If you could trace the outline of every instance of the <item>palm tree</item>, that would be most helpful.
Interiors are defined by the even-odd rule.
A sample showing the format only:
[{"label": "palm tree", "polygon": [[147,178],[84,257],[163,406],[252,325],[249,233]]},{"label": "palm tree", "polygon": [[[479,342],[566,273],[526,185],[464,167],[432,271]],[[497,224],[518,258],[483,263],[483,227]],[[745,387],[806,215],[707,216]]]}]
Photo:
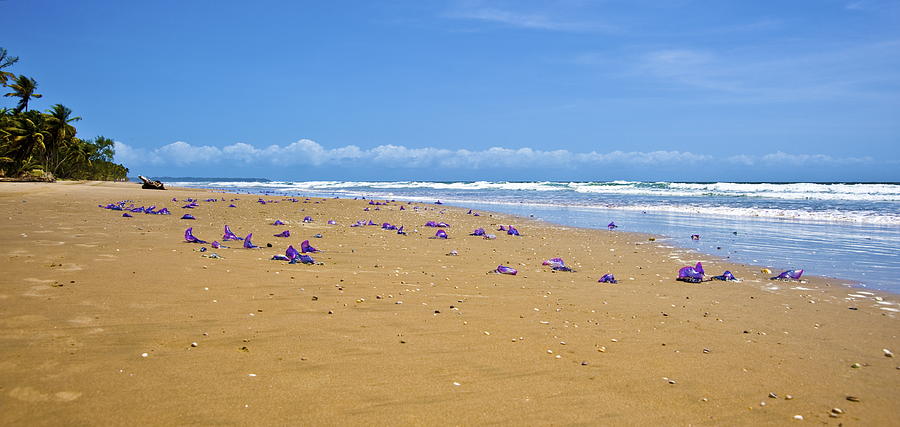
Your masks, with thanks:
[{"label": "palm tree", "polygon": [[58,177],[65,178],[82,178],[86,171],[90,170],[91,166],[90,156],[92,151],[89,143],[73,136],[60,150],[61,158],[56,166],[58,168],[54,172]]},{"label": "palm tree", "polygon": [[19,58],[17,57],[8,56],[6,48],[0,48],[0,84],[6,85],[8,78],[15,77],[13,74],[2,70],[18,62]]},{"label": "palm tree", "polygon": [[33,157],[35,150],[42,150],[44,147],[44,140],[46,135],[42,125],[38,120],[33,120],[34,116],[22,116],[12,121],[11,126],[4,129],[4,133],[8,134],[7,139],[10,143],[10,153],[16,172],[21,172],[24,165],[29,165],[33,164]]},{"label": "palm tree", "polygon": [[20,98],[19,102],[14,110],[15,113],[20,113],[24,108],[24,111],[28,111],[28,103],[31,98],[41,98],[43,95],[35,93],[37,86],[37,82],[32,78],[27,77],[23,75],[19,75],[13,84],[6,85],[14,91],[3,95],[7,97],[16,97]]},{"label": "palm tree", "polygon": [[75,127],[70,124],[81,120],[81,117],[72,117],[72,110],[60,104],[55,104],[49,111],[46,119],[47,125],[47,133],[49,137],[46,141],[46,146],[44,160],[46,166],[49,172],[55,173],[60,164],[59,157],[59,152],[63,146],[69,144],[76,133]]}]

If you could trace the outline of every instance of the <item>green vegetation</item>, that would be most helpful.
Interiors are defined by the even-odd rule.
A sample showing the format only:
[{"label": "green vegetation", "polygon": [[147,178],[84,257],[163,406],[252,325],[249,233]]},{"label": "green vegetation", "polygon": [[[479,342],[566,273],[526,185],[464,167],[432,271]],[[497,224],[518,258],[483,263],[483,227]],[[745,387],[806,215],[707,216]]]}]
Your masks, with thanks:
[{"label": "green vegetation", "polygon": [[52,180],[56,178],[86,180],[125,180],[128,168],[113,162],[115,152],[113,140],[100,136],[92,140],[83,140],[76,136],[77,131],[73,124],[82,118],[74,115],[72,110],[61,104],[56,104],[45,112],[29,109],[29,101],[44,96],[36,92],[38,85],[35,79],[22,75],[17,76],[6,69],[18,62],[19,58],[8,56],[6,49],[0,48],[0,84],[7,89],[5,97],[17,98],[17,103],[13,109],[0,107],[0,177]]}]

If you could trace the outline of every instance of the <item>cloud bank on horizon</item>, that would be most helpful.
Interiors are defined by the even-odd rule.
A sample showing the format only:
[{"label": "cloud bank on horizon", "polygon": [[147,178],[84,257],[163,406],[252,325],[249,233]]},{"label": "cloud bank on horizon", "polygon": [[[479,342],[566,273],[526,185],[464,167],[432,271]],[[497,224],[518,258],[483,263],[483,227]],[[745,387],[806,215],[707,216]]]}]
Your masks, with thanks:
[{"label": "cloud bank on horizon", "polygon": [[718,157],[709,154],[667,150],[643,151],[573,152],[565,149],[549,150],[525,147],[521,148],[492,147],[482,150],[452,149],[433,147],[412,148],[399,145],[381,145],[367,149],[352,145],[333,148],[327,148],[310,139],[301,139],[290,144],[259,147],[246,143],[240,142],[221,147],[204,145],[200,146],[178,141],[150,150],[135,147],[116,141],[116,159],[133,170],[178,167],[187,169],[218,167],[227,165],[280,171],[300,166],[320,167],[377,166],[422,171],[437,169],[452,170],[462,169],[472,171],[506,169],[586,168],[616,165],[624,167],[684,167],[691,168],[713,163],[723,166],[742,166],[771,165],[779,167],[832,167],[870,165],[880,163],[870,157],[855,157],[837,158],[823,154],[808,154],[777,152],[756,155],[740,154]]}]

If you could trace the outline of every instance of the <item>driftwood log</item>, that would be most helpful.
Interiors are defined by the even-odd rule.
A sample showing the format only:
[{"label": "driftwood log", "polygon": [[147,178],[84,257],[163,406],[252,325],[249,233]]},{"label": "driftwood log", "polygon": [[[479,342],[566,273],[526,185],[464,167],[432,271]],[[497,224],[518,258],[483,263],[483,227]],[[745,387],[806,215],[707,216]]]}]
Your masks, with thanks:
[{"label": "driftwood log", "polygon": [[143,176],[139,176],[139,178],[142,182],[142,189],[146,189],[165,190],[164,184],[160,181],[151,180]]}]

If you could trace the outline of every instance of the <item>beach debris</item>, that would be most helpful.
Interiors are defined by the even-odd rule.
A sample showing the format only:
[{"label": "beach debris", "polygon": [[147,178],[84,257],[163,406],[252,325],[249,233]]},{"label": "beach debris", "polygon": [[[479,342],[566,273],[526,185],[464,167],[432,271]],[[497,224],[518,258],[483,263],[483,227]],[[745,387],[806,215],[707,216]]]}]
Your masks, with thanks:
[{"label": "beach debris", "polygon": [[399,235],[407,235],[407,234],[404,230],[404,226],[400,226],[397,230],[396,234],[397,233]]},{"label": "beach debris", "polygon": [[186,220],[195,220],[196,218],[190,214],[185,214],[179,219]]},{"label": "beach debris", "polygon": [[507,231],[506,227],[504,225],[500,225],[498,229],[496,230],[499,231]]},{"label": "beach debris", "polygon": [[289,261],[299,257],[301,255],[300,254],[291,244],[287,249],[285,254]]},{"label": "beach debris", "polygon": [[323,235],[319,233],[316,234],[312,236],[315,238],[323,238]]},{"label": "beach debris", "polygon": [[286,261],[290,261],[290,260],[286,255],[276,254],[277,255],[273,255],[272,260]]},{"label": "beach debris", "polygon": [[692,234],[691,237],[691,239],[695,241],[699,241],[700,239],[700,235],[698,234]]},{"label": "beach debris", "polygon": [[217,253],[213,253],[208,255],[203,255],[205,256],[212,259],[221,259],[221,258]]},{"label": "beach debris", "polygon": [[519,236],[520,234],[518,230],[514,227],[511,224],[509,227],[508,225],[507,234],[510,235]]},{"label": "beach debris", "polygon": [[739,281],[732,273],[732,272],[726,270],[722,275],[717,276],[713,276],[712,279],[716,280],[725,281]]},{"label": "beach debris", "polygon": [[227,207],[232,208],[236,208],[237,206],[233,204],[231,204]]},{"label": "beach debris", "polygon": [[798,270],[789,270],[785,271],[774,277],[771,277],[770,280],[799,280],[802,275],[804,271],[802,268]]},{"label": "beach debris", "polygon": [[208,249],[205,247],[201,247],[198,251],[202,253],[207,251]]},{"label": "beach debris", "polygon": [[457,256],[459,255],[458,251],[454,249],[455,250],[452,250],[448,253],[445,255],[450,256]]},{"label": "beach debris", "polygon": [[251,243],[252,233],[250,233],[242,240],[244,240],[243,247],[247,249],[252,249],[257,248],[259,247]]},{"label": "beach debris", "polygon": [[328,223],[326,224],[331,225],[335,225],[338,223],[334,220],[330,220],[326,222]]},{"label": "beach debris", "polygon": [[313,222],[313,218],[310,216],[305,216],[303,220],[304,223],[309,223]]},{"label": "beach debris", "polygon": [[494,234],[486,234],[482,237],[485,239],[493,240],[497,238],[498,237]]},{"label": "beach debris", "polygon": [[302,254],[295,258],[290,261],[291,264],[301,263],[304,264],[315,264],[315,260],[310,256],[308,255]]},{"label": "beach debris", "polygon": [[277,226],[280,225],[285,225],[285,223],[280,220],[275,220],[271,225]]},{"label": "beach debris", "polygon": [[475,236],[484,236],[485,234],[485,230],[482,228],[478,228],[468,235]]},{"label": "beach debris", "polygon": [[192,227],[190,227],[185,230],[184,235],[184,240],[190,243],[195,243],[206,244],[207,242],[200,239],[192,235]]},{"label": "beach debris", "polygon": [[309,240],[304,240],[301,244],[301,253],[313,253],[320,252],[319,250],[313,247],[309,244]]},{"label": "beach debris", "polygon": [[386,222],[382,224],[381,228],[384,230],[397,230],[398,227],[387,222]]},{"label": "beach debris", "polygon": [[228,225],[224,225],[224,232],[223,239],[224,241],[235,240],[243,240],[243,238],[239,237],[232,232]]},{"label": "beach debris", "polygon": [[567,267],[562,259],[557,257],[558,258],[553,258],[543,261],[542,265],[550,266],[552,270],[557,271],[571,272],[575,271],[568,267]]},{"label": "beach debris", "polygon": [[274,237],[290,237],[290,231],[288,230],[284,230],[284,231],[278,234],[275,234]]},{"label": "beach debris", "polygon": [[699,262],[694,266],[689,266],[683,267],[679,270],[677,280],[692,283],[698,283],[703,281],[705,272],[704,271],[701,262]]},{"label": "beach debris", "polygon": [[770,269],[766,268],[764,268],[759,271],[764,274],[770,274],[772,273]]},{"label": "beach debris", "polygon": [[211,244],[211,245],[214,249],[218,249],[224,247],[217,241],[213,241]]},{"label": "beach debris", "polygon": [[500,274],[515,275],[517,274],[517,270],[511,267],[506,266],[502,265],[498,265],[498,267],[493,271],[496,273]]},{"label": "beach debris", "polygon": [[151,180],[143,176],[139,175],[138,177],[142,182],[141,189],[165,190],[165,186],[161,181],[155,180]]},{"label": "beach debris", "polygon": [[445,230],[439,229],[441,230],[438,230],[433,238],[442,239],[448,239],[449,237]]},{"label": "beach debris", "polygon": [[607,228],[610,230],[612,230],[619,227],[613,222],[610,222],[607,226]]},{"label": "beach debris", "polygon": [[604,275],[598,280],[598,283],[607,283],[616,284],[617,282],[613,274],[609,273],[608,273]]},{"label": "beach debris", "polygon": [[122,217],[130,218],[134,217],[127,212],[122,214]]}]

